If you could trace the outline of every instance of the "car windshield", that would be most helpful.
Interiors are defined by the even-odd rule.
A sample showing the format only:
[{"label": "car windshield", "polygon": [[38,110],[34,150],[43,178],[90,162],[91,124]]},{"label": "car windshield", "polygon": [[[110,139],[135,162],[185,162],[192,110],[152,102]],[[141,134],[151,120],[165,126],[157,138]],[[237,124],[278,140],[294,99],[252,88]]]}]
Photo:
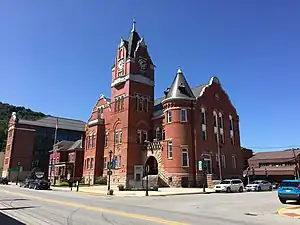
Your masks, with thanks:
[{"label": "car windshield", "polygon": [[260,184],[262,182],[260,181],[255,181],[251,182],[251,184]]},{"label": "car windshield", "polygon": [[223,181],[219,184],[230,184],[231,182],[232,181],[224,180],[226,181]]}]

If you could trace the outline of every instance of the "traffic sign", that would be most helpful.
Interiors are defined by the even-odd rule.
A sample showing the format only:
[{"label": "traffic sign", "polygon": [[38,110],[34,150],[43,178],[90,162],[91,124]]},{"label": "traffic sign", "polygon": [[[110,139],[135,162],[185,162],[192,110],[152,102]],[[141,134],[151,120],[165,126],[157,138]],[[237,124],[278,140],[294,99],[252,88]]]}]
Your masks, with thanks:
[{"label": "traffic sign", "polygon": [[19,170],[19,168],[8,168],[8,172],[18,172]]},{"label": "traffic sign", "polygon": [[201,171],[202,171],[203,167],[202,169],[203,165],[202,167],[202,161],[198,161],[198,170]]}]

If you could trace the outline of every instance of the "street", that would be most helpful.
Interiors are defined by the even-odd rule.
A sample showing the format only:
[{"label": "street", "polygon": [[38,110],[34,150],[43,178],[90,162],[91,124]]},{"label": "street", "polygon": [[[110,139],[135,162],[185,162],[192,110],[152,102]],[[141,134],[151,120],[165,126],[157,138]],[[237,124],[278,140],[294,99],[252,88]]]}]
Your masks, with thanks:
[{"label": "street", "polygon": [[[210,224],[215,225],[220,224],[224,225],[241,224],[257,225],[262,224],[275,224],[294,225],[299,224],[299,220],[286,218],[279,216],[276,211],[284,206],[278,202],[276,191],[270,192],[253,193],[207,194],[160,197],[126,197],[94,196],[82,193],[58,191],[40,191],[36,190],[22,189],[14,185],[0,186],[0,223],[7,225],[29,224],[36,225],[51,224],[70,225],[96,224],[107,225],[162,224],[182,225],[185,224]],[[4,215],[7,215],[20,221],[10,219]]]}]

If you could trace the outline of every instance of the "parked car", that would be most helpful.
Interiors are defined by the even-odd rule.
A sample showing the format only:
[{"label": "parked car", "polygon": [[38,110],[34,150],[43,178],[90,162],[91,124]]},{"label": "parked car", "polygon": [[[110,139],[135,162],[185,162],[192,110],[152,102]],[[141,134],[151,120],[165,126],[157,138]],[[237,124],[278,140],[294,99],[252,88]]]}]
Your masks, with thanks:
[{"label": "parked car", "polygon": [[219,184],[215,186],[214,190],[217,192],[228,192],[226,193],[235,192],[243,192],[244,190],[244,186],[243,182],[239,179],[225,179]]},{"label": "parked car", "polygon": [[286,204],[287,201],[292,200],[296,200],[299,204],[300,202],[300,180],[283,180],[280,184],[278,190],[278,196],[281,203]]},{"label": "parked car", "polygon": [[272,191],[272,184],[270,182],[263,180],[257,180],[250,183],[251,184],[246,185],[246,191]]},{"label": "parked car", "polygon": [[29,188],[31,189],[46,190],[50,189],[50,182],[46,180],[42,180],[38,179],[37,180],[33,180],[35,181],[29,183]]},{"label": "parked car", "polygon": [[9,181],[7,178],[0,178],[0,184],[8,185]]},{"label": "parked car", "polygon": [[27,179],[29,178],[25,179],[25,180],[20,182],[20,187],[29,188],[30,184],[34,182],[34,179]]}]

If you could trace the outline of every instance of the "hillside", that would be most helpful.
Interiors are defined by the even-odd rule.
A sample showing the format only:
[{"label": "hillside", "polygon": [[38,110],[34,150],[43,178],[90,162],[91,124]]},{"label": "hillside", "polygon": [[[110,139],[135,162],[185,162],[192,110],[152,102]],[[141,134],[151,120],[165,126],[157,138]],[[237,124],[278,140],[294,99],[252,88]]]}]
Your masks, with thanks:
[{"label": "hillside", "polygon": [[12,112],[16,112],[18,117],[21,119],[32,120],[36,120],[46,116],[46,115],[40,112],[35,112],[30,109],[24,108],[26,107],[21,107],[10,105],[9,104],[0,102],[0,151],[4,151],[6,145],[7,127],[9,120],[11,116]]}]

